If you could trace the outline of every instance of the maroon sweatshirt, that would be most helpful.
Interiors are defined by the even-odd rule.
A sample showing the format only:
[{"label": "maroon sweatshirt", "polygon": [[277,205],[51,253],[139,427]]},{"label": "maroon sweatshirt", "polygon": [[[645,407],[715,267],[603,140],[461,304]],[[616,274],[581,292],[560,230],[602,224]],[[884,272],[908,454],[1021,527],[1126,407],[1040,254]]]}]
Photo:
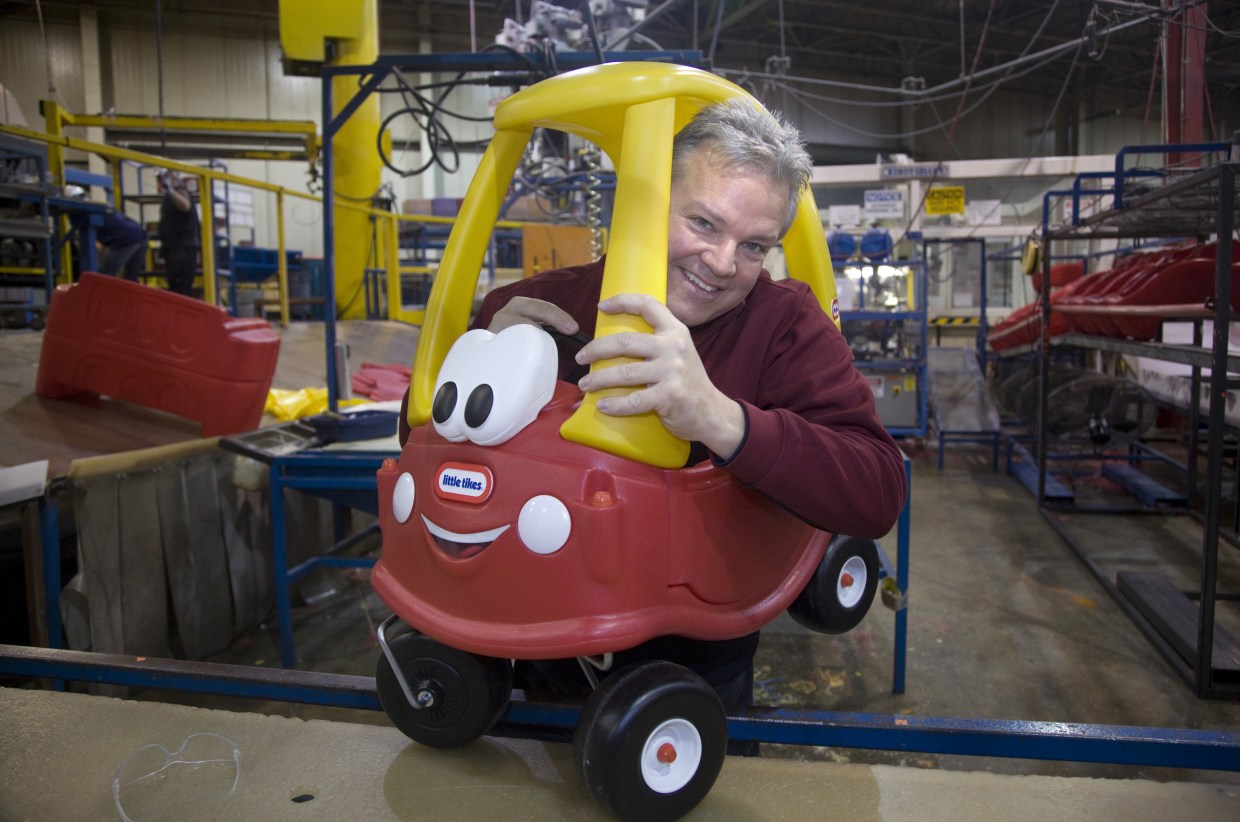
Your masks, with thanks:
[{"label": "maroon sweatshirt", "polygon": [[[877,539],[888,533],[900,513],[907,490],[902,454],[877,417],[873,393],[864,377],[853,367],[850,347],[807,286],[795,280],[774,281],[764,270],[746,300],[726,313],[690,331],[709,378],[718,389],[741,404],[748,424],[745,439],[729,461],[710,455],[717,465],[824,531]],[[588,265],[545,272],[489,292],[473,325],[486,329],[495,313],[515,295],[540,299],[562,307],[578,321],[582,335],[594,336],[603,269],[602,260]],[[571,350],[561,349],[561,379],[577,368]]]}]

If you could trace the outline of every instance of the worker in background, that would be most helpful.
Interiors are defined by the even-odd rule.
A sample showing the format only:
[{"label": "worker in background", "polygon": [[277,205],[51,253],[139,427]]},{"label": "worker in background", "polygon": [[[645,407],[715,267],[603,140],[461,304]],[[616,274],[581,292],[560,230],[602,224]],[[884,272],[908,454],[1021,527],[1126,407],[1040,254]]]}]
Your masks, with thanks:
[{"label": "worker in background", "polygon": [[[102,214],[94,232],[95,242],[102,247],[102,255],[99,261],[98,272],[114,277],[123,271],[125,279],[138,282],[143,272],[148,245],[146,231],[140,224],[123,214],[110,208]],[[64,194],[69,199],[85,201],[90,197],[85,187],[71,184],[64,187]],[[82,236],[86,236],[85,229],[90,213],[71,213],[71,219],[83,232]],[[75,258],[75,281],[78,273],[78,258]]]},{"label": "worker in background", "polygon": [[160,209],[159,236],[165,267],[165,274],[169,290],[193,297],[193,283],[197,268],[201,229],[194,198],[185,181],[176,171],[168,170],[157,177],[159,189],[163,196]]},{"label": "worker in background", "polygon": [[102,223],[96,230],[96,239],[103,248],[103,253],[100,262],[100,272],[114,277],[123,273],[123,278],[137,283],[144,272],[148,246],[146,231],[139,223],[125,215],[114,211],[108,211],[103,215]]},{"label": "worker in background", "polygon": [[[621,294],[600,302],[603,262],[546,272],[489,292],[473,325],[496,332],[517,323],[548,324],[564,334],[593,336],[597,311],[638,315],[653,328],[653,334],[619,333],[592,340],[576,353],[561,353],[560,378],[599,360],[624,357],[638,362],[594,371],[579,380],[584,391],[631,386],[632,394],[599,400],[600,412],[622,416],[654,411],[670,432],[692,443],[690,464],[706,459],[823,530],[873,539],[887,535],[899,515],[907,491],[902,455],[877,416],[872,389],[852,364],[848,343],[805,283],[772,279],[762,264],[790,226],[813,165],[797,131],[741,99],[705,107],[675,138],[671,190],[666,305],[647,295]],[[613,671],[643,659],[667,659],[694,670],[717,691],[729,712],[753,704],[753,664],[758,632],[734,640],[709,642],[668,635],[616,654]],[[517,685],[535,699],[585,695],[589,689],[574,659],[516,664]],[[733,753],[753,753],[740,745]]]}]

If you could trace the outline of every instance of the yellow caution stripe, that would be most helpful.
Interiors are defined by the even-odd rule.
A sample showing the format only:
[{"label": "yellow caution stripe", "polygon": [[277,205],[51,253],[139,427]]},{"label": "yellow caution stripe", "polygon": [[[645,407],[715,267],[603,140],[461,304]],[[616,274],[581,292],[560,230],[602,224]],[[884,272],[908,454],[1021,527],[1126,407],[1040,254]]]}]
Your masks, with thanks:
[{"label": "yellow caution stripe", "polygon": [[936,317],[929,320],[929,325],[934,326],[975,326],[979,325],[979,317]]}]

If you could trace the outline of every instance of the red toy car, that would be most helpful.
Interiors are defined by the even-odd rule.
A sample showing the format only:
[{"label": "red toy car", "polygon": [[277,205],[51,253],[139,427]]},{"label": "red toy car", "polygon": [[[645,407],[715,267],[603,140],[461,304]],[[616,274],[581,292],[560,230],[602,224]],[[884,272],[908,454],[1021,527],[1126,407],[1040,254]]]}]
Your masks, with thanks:
[{"label": "red toy car", "polygon": [[[583,397],[576,387],[560,381],[534,419],[497,446],[447,440],[437,423],[413,429],[399,459],[387,460],[378,475],[383,554],[371,577],[377,593],[414,632],[389,641],[390,622],[380,630],[384,649],[377,676],[380,701],[393,723],[413,739],[432,746],[459,746],[485,733],[506,708],[513,683],[509,660],[593,657],[601,668],[608,664],[607,654],[668,633],[703,639],[731,639],[757,630],[790,606],[801,620],[837,631],[853,627],[867,611],[880,575],[874,542],[844,538],[827,554],[831,535],[813,528],[707,462],[681,470],[656,468],[564,440],[558,430]],[[641,772],[657,807],[674,806],[673,818],[693,807],[714,783],[726,746],[726,720],[715,692],[688,670],[665,663],[608,678],[592,696],[578,731],[579,740],[594,735],[583,778],[610,779],[625,768],[615,757],[655,763]],[[468,398],[488,384],[484,375],[455,373],[451,354],[439,382],[454,384],[456,412],[468,415]],[[555,358],[550,336],[533,326],[516,326],[490,338],[510,352],[519,346],[507,337],[541,335]],[[631,697],[652,684],[669,693],[653,707]],[[640,749],[628,752],[608,728],[619,725],[625,738],[646,737]],[[497,393],[486,424],[513,417]],[[666,815],[645,802],[635,816],[647,819]],[[492,374],[520,376],[502,361]]]},{"label": "red toy car", "polygon": [[[597,681],[592,670],[609,668],[612,654],[666,633],[704,639],[731,639],[756,631],[787,608],[797,619],[818,629],[841,633],[858,624],[872,602],[880,574],[877,543],[820,532],[707,462],[685,468],[659,467],[566,438],[561,428],[586,399],[575,385],[556,381],[556,344],[545,331],[530,325],[452,335],[428,324],[448,309],[433,294],[418,352],[451,335],[451,348],[434,365],[430,420],[413,427],[398,459],[387,459],[377,475],[383,550],[372,576],[374,589],[395,614],[378,631],[383,652],[377,674],[378,697],[395,725],[416,741],[441,748],[465,744],[485,733],[506,709],[512,690],[512,660],[578,657],[594,688],[574,734],[574,758],[584,783],[596,800],[619,818],[673,819],[691,810],[709,791],[722,765],[727,739],[727,719],[716,692],[689,670],[667,662],[643,663]],[[628,94],[634,70],[678,80],[684,67],[595,66],[587,77],[622,72],[614,85]],[[695,105],[743,91],[698,71],[691,79],[705,90]],[[827,267],[825,242],[811,196],[804,223],[788,239],[815,232]],[[437,281],[435,289],[472,298],[473,289]],[[464,222],[495,221],[491,212]],[[398,620],[414,629],[395,636]]]}]

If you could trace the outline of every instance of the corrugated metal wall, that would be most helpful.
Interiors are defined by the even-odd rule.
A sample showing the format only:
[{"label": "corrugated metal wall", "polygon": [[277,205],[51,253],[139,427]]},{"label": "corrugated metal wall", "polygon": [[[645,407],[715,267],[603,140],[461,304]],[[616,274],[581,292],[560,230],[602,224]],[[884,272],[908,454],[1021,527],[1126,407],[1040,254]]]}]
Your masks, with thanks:
[{"label": "corrugated metal wall", "polygon": [[15,20],[7,20],[0,28],[0,82],[15,95],[28,122],[33,128],[41,128],[42,121],[37,102],[42,99],[57,99],[64,105],[77,110],[83,103],[83,87],[80,56],[81,46],[78,27],[50,24],[43,32],[38,25]]}]

